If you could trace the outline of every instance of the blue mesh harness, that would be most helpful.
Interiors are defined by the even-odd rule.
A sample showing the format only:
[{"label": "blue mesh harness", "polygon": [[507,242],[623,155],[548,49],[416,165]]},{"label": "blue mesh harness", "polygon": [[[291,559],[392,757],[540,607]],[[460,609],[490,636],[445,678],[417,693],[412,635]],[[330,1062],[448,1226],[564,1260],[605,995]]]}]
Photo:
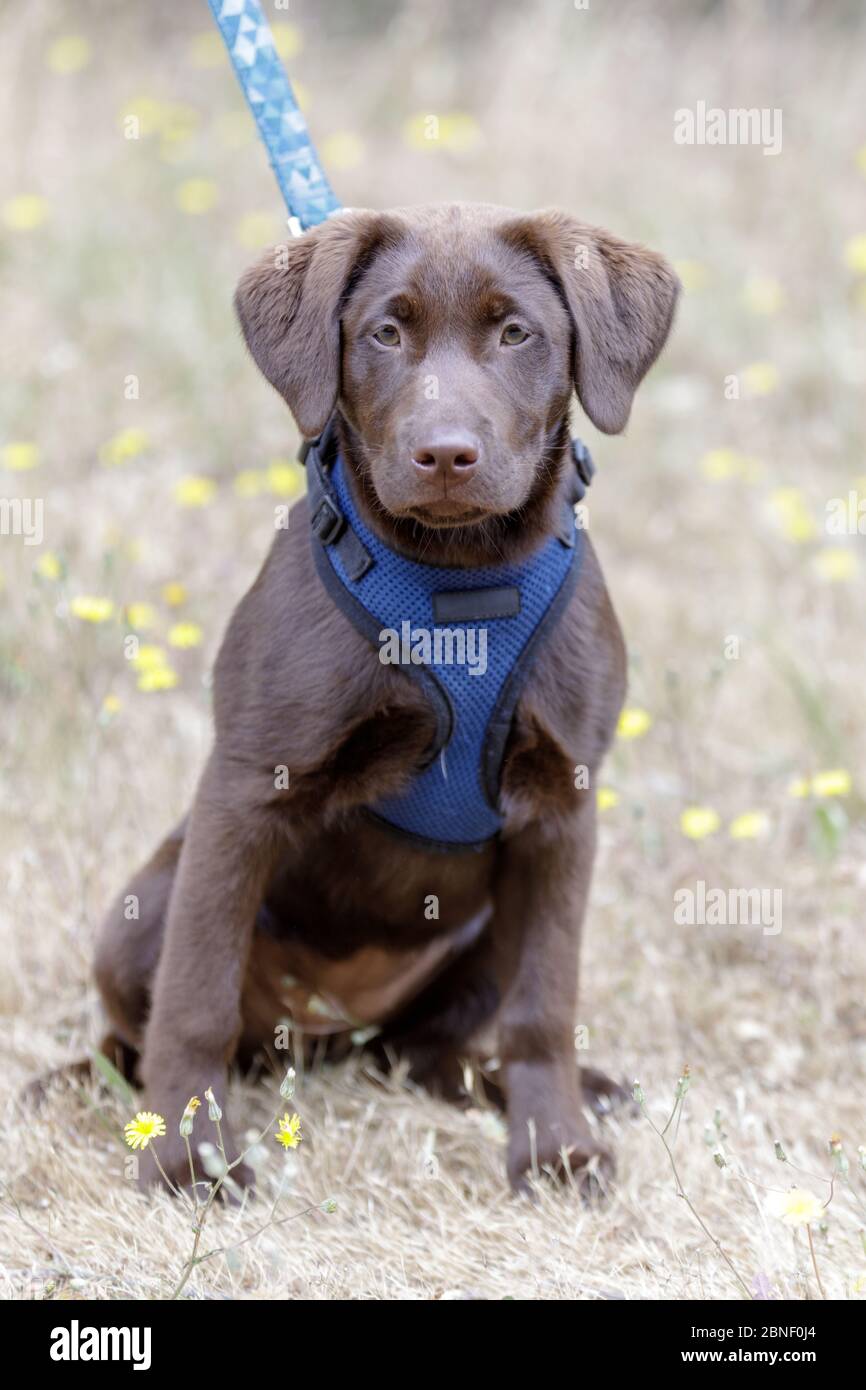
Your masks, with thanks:
[{"label": "blue mesh harness", "polygon": [[423,765],[400,794],[387,797],[366,808],[370,815],[430,850],[480,849],[500,832],[502,821],[499,806],[500,771],[506,742],[520,692],[537,653],[565,608],[580,572],[584,547],[583,531],[575,526],[574,503],[582,498],[594,470],[589,454],[580,440],[571,441],[576,470],[557,533],[521,562],[473,568],[447,567],[413,561],[390,548],[364,524],[352,499],[331,424],[319,440],[305,445],[301,455],[307,463],[312,544],[317,570],[331,597],[356,627],[379,650],[380,660],[396,661],[423,686],[437,719],[436,735]]}]

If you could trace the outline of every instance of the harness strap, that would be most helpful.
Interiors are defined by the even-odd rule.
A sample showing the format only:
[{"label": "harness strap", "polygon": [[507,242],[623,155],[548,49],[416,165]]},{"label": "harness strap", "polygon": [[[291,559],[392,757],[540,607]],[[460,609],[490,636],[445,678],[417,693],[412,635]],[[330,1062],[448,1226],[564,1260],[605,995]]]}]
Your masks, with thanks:
[{"label": "harness strap", "polygon": [[[423,848],[444,851],[482,848],[501,824],[499,801],[502,761],[520,694],[536,655],[568,604],[583,565],[582,532],[575,527],[574,504],[583,497],[593,470],[588,450],[576,439],[571,446],[576,469],[566,490],[557,531],[537,557],[554,588],[545,605],[531,579],[532,565],[502,566],[499,584],[489,566],[487,582],[460,581],[461,572],[443,568],[441,585],[427,581],[428,622],[448,628],[455,624],[489,624],[524,623],[523,604],[528,601],[537,617],[523,646],[513,649],[512,660],[485,720],[485,733],[474,754],[475,779],[474,812],[454,818],[442,814],[441,794],[457,769],[453,759],[465,753],[464,705],[454,703],[453,676],[434,663],[409,664],[406,673],[421,684],[437,721],[434,736],[413,784],[423,799],[409,812],[405,800],[389,798],[366,809],[367,814]],[[336,468],[339,450],[333,418],[318,439],[304,442],[298,455],[308,468],[308,498],[313,556],[317,572],[334,603],[373,646],[381,648],[384,630],[400,626],[382,598],[381,582],[391,585],[389,565],[392,557],[407,582],[407,613],[413,567],[429,571],[429,567],[401,556],[364,527],[350,500],[344,464]],[[428,818],[427,793],[432,796],[434,814]],[[563,563],[552,562],[558,545]]]},{"label": "harness strap", "polygon": [[330,420],[322,434],[316,441],[304,441],[299,452],[299,460],[307,465],[309,509],[312,532],[322,546],[334,547],[352,581],[356,582],[373,566],[373,559],[343,514],[329,479],[328,470],[336,445],[334,422]]}]

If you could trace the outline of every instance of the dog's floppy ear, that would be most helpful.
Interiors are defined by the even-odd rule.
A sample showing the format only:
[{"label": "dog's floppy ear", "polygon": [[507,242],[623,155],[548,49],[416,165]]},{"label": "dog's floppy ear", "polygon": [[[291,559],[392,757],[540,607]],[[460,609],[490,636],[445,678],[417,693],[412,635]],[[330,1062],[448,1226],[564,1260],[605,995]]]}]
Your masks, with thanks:
[{"label": "dog's floppy ear", "polygon": [[581,405],[592,422],[605,433],[616,434],[626,426],[636,388],[658,356],[668,336],[680,287],[677,277],[661,256],[639,245],[625,242],[600,229],[580,222],[555,210],[515,220],[502,229],[509,243],[534,255],[561,293],[571,317],[575,334],[574,383]]},{"label": "dog's floppy ear", "polygon": [[337,403],[340,381],[340,314],[350,293],[383,240],[393,241],[399,230],[390,218],[371,212],[351,211],[330,218],[285,245],[274,247],[242,276],[235,295],[235,307],[249,351],[266,378],[285,399],[303,436],[310,439],[320,433]]}]

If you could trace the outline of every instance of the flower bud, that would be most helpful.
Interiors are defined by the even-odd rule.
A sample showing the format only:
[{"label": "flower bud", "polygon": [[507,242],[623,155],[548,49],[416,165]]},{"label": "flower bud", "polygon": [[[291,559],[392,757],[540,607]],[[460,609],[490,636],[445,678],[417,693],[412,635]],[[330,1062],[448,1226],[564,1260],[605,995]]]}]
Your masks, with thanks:
[{"label": "flower bud", "polygon": [[684,1065],[682,1074],[678,1080],[677,1085],[675,1099],[678,1101],[682,1100],[689,1088],[691,1082],[690,1073],[690,1069],[688,1065]]},{"label": "flower bud", "polygon": [[194,1096],[189,1100],[181,1118],[179,1126],[179,1132],[182,1137],[187,1138],[191,1136],[193,1131],[195,1113],[200,1107],[200,1102],[198,1098]]},{"label": "flower bud", "polygon": [[288,1100],[293,1098],[295,1090],[296,1073],[294,1067],[289,1067],[280,1087],[280,1094],[283,1099]]},{"label": "flower bud", "polygon": [[205,1092],[205,1097],[208,1102],[208,1113],[209,1119],[213,1122],[219,1122],[222,1118],[222,1111],[214,1096],[212,1088],[208,1087]]},{"label": "flower bud", "polygon": [[849,1171],[849,1162],[847,1157],[844,1152],[841,1139],[838,1135],[834,1134],[830,1139],[829,1144],[829,1151],[835,1167],[842,1176],[847,1176]]}]

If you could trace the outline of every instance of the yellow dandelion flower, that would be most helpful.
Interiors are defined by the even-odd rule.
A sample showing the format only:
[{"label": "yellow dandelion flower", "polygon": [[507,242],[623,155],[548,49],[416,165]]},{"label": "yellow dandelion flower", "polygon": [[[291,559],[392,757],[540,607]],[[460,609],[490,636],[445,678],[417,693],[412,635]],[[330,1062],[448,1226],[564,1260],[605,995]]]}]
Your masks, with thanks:
[{"label": "yellow dandelion flower", "polygon": [[653,722],[651,714],[647,710],[637,707],[628,707],[621,710],[616,731],[618,737],[629,740],[639,738],[646,734]]},{"label": "yellow dandelion flower", "polygon": [[172,689],[177,686],[179,679],[175,671],[167,666],[160,666],[143,672],[139,677],[137,683],[138,689],[144,693],[153,693]]},{"label": "yellow dandelion flower", "polygon": [[681,832],[689,839],[700,840],[716,832],[720,825],[720,818],[717,812],[711,808],[694,806],[685,809],[682,813],[679,821]]},{"label": "yellow dandelion flower", "polygon": [[252,470],[243,470],[234,477],[233,486],[236,495],[242,498],[249,498],[259,495],[266,485],[266,475],[260,471]]},{"label": "yellow dandelion flower", "polygon": [[46,58],[47,64],[52,71],[61,75],[68,75],[80,71],[90,62],[91,48],[89,41],[81,35],[67,35],[58,38],[49,46]]},{"label": "yellow dandelion flower", "polygon": [[213,500],[217,486],[214,479],[204,476],[188,475],[178,481],[174,489],[174,496],[177,503],[185,507],[202,507],[207,505]]},{"label": "yellow dandelion flower", "polygon": [[748,279],[744,287],[743,300],[748,310],[757,315],[774,316],[783,307],[785,296],[781,284],[775,278],[766,276],[755,276]]},{"label": "yellow dandelion flower", "polygon": [[724,448],[709,451],[702,456],[699,466],[704,475],[714,481],[724,480],[741,475],[741,456],[733,450]]},{"label": "yellow dandelion flower", "polygon": [[2,213],[4,222],[10,229],[18,231],[28,231],[33,230],[44,224],[48,216],[48,204],[46,198],[33,194],[20,194],[6,201],[3,205]]},{"label": "yellow dandelion flower", "polygon": [[28,441],[13,441],[4,446],[0,455],[4,468],[12,472],[28,471],[39,465],[39,449],[35,443]]},{"label": "yellow dandelion flower", "polygon": [[742,376],[744,385],[748,394],[752,396],[763,396],[773,393],[778,387],[780,378],[778,370],[771,362],[756,362],[749,365],[743,369]]},{"label": "yellow dandelion flower", "polygon": [[145,1149],[152,1139],[163,1137],[166,1133],[166,1126],[164,1118],[155,1112],[143,1112],[137,1113],[134,1119],[126,1124],[124,1128],[125,1142],[133,1149]]},{"label": "yellow dandelion flower", "polygon": [[305,484],[305,475],[301,467],[283,459],[273,459],[269,465],[267,472],[267,482],[270,492],[275,495],[288,498],[298,496],[303,492]]},{"label": "yellow dandelion flower", "polygon": [[176,202],[181,211],[188,215],[195,216],[206,214],[214,208],[219,198],[219,189],[213,180],[201,177],[185,180],[176,191]]},{"label": "yellow dandelion flower", "polygon": [[283,1118],[278,1121],[278,1132],[273,1136],[285,1149],[296,1148],[302,1140],[300,1129],[300,1116],[296,1113],[290,1115],[286,1112]]},{"label": "yellow dandelion flower", "polygon": [[785,538],[795,543],[803,543],[813,538],[817,533],[817,526],[807,507],[803,494],[798,488],[789,487],[775,490],[770,499]]},{"label": "yellow dandelion flower", "polygon": [[114,611],[114,604],[109,598],[89,595],[81,595],[73,598],[70,602],[70,611],[72,615],[81,620],[93,623],[101,623],[107,621],[112,615]]},{"label": "yellow dandelion flower", "polygon": [[863,1272],[852,1281],[852,1293],[856,1296],[862,1296],[866,1295],[866,1272]]},{"label": "yellow dandelion flower", "polygon": [[244,215],[236,225],[236,236],[239,243],[250,251],[256,251],[279,240],[283,230],[279,221],[273,214],[266,212],[252,212]]},{"label": "yellow dandelion flower", "polygon": [[846,796],[850,794],[852,789],[852,781],[851,774],[845,769],[834,769],[820,772],[813,777],[811,783],[811,791],[816,797]]},{"label": "yellow dandelion flower", "polygon": [[186,602],[187,596],[187,591],[184,585],[178,581],[170,581],[162,586],[161,595],[163,600],[169,607],[177,607],[181,606]]},{"label": "yellow dandelion flower", "polygon": [[211,28],[194,35],[189,46],[189,54],[192,65],[198,68],[212,68],[217,67],[227,60],[227,53],[222,37]]},{"label": "yellow dandelion flower", "polygon": [[55,553],[50,551],[44,553],[37,562],[35,567],[38,574],[46,580],[55,581],[60,579],[63,574],[63,566],[61,561]]},{"label": "yellow dandelion flower", "polygon": [[848,240],[844,248],[844,255],[846,266],[856,274],[866,274],[866,234],[860,234]]},{"label": "yellow dandelion flower", "polygon": [[283,61],[288,61],[298,55],[302,48],[302,35],[297,26],[286,22],[272,24],[272,32],[274,40],[274,44],[278,54]]},{"label": "yellow dandelion flower", "polygon": [[855,577],[859,569],[858,556],[851,548],[841,547],[826,547],[813,557],[813,568],[820,579],[827,582],[845,582]]},{"label": "yellow dandelion flower", "polygon": [[757,839],[764,838],[770,831],[770,819],[766,812],[760,811],[749,811],[741,814],[731,821],[729,827],[729,835],[735,839]]},{"label": "yellow dandelion flower", "polygon": [[161,646],[146,643],[140,645],[136,653],[131,660],[131,664],[136,671],[148,671],[162,668],[167,665],[167,657],[165,651]]},{"label": "yellow dandelion flower", "polygon": [[788,1192],[771,1194],[769,1201],[770,1212],[789,1226],[796,1227],[820,1221],[823,1217],[824,1209],[819,1199],[808,1190],[800,1188],[792,1188]]},{"label": "yellow dandelion flower", "polygon": [[809,779],[804,777],[798,777],[793,779],[788,785],[787,792],[790,797],[795,798],[804,798],[809,796],[811,788],[811,784]]},{"label": "yellow dandelion flower", "polygon": [[705,476],[712,481],[723,481],[733,478],[739,478],[750,483],[758,482],[763,473],[763,466],[758,460],[741,454],[731,449],[721,448],[708,451],[700,460],[700,467]]},{"label": "yellow dandelion flower", "polygon": [[184,649],[200,645],[203,639],[203,633],[201,627],[196,623],[188,621],[172,625],[168,635],[168,642],[172,647]]},{"label": "yellow dandelion flower", "polygon": [[114,694],[110,693],[104,697],[101,708],[103,713],[109,717],[117,714],[122,709],[122,701]]},{"label": "yellow dandelion flower", "polygon": [[322,156],[325,167],[340,170],[348,170],[356,167],[362,163],[364,156],[364,143],[356,133],[351,131],[340,131],[332,134],[322,142]]},{"label": "yellow dandelion flower", "polygon": [[157,621],[157,614],[155,608],[149,602],[135,602],[126,606],[125,611],[126,622],[135,630],[146,630],[155,626]]},{"label": "yellow dandelion flower", "polygon": [[100,461],[107,466],[119,466],[138,456],[149,447],[149,437],[145,431],[136,427],[129,427],[117,433],[102,446],[99,453]]},{"label": "yellow dandelion flower", "polygon": [[613,808],[619,804],[620,797],[618,792],[608,787],[598,787],[596,798],[598,810],[603,811]]},{"label": "yellow dandelion flower", "polygon": [[702,262],[695,260],[680,260],[674,262],[674,268],[682,284],[684,292],[688,294],[699,292],[705,288],[709,280],[709,274],[707,266]]}]

